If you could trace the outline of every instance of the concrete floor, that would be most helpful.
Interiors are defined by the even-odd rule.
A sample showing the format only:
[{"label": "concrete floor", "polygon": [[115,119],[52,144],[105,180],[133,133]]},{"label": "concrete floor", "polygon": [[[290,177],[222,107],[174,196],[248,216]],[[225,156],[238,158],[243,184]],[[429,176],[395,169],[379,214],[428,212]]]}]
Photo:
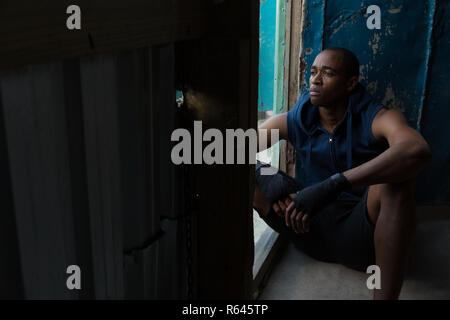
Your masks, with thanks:
[{"label": "concrete floor", "polygon": [[[353,299],[357,300],[372,299],[373,292],[367,288],[366,284],[369,274],[352,270],[341,265],[321,262],[315,260],[297,250],[293,245],[289,244],[281,259],[275,267],[266,285],[259,298],[263,300],[277,300],[281,299],[290,300],[313,299]],[[450,207],[442,207],[437,210],[423,209],[418,211],[419,221],[413,243],[413,249],[410,259],[410,263],[399,299],[450,299]]]}]

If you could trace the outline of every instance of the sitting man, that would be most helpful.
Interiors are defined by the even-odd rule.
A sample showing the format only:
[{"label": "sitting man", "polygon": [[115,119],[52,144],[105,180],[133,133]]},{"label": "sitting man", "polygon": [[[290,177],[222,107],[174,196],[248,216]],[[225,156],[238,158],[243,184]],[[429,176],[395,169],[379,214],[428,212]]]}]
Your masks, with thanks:
[{"label": "sitting man", "polygon": [[[401,112],[387,108],[374,101],[359,82],[359,61],[351,51],[341,48],[330,48],[321,52],[315,59],[311,69],[309,93],[302,95],[292,110],[269,118],[258,128],[258,142],[271,147],[270,130],[279,130],[279,138],[288,140],[295,148],[305,170],[304,187],[291,177],[280,171],[274,175],[260,174],[264,164],[258,163],[256,167],[256,184],[253,205],[263,219],[276,231],[290,238],[296,246],[311,256],[324,261],[341,263],[353,269],[365,271],[369,265],[379,265],[381,273],[381,288],[374,290],[374,299],[397,299],[400,293],[409,253],[409,247],[415,228],[415,177],[431,159],[431,151],[423,137],[415,130],[408,126]],[[260,129],[267,129],[267,135],[263,135]]]}]

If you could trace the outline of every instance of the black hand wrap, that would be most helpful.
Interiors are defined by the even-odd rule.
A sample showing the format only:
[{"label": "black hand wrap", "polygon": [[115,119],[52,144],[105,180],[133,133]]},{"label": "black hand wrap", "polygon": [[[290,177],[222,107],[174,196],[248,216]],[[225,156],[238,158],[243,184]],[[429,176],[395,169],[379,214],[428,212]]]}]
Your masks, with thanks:
[{"label": "black hand wrap", "polygon": [[283,200],[291,194],[295,193],[303,188],[302,185],[293,178],[282,171],[276,168],[272,167],[271,169],[275,170],[276,174],[270,175],[261,175],[261,167],[270,167],[270,164],[263,163],[258,161],[255,167],[255,176],[256,184],[260,189],[263,194],[270,203],[271,205],[279,200]]},{"label": "black hand wrap", "polygon": [[338,173],[315,185],[305,188],[297,193],[293,200],[297,211],[302,211],[310,215],[314,215],[318,211],[337,198],[342,191],[349,189],[351,189],[351,185],[342,173]]}]

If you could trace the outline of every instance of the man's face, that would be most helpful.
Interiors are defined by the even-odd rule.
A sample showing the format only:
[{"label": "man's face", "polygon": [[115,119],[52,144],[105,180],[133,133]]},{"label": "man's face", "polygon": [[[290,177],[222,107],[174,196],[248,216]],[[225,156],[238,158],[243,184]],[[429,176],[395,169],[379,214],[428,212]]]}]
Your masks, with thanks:
[{"label": "man's face", "polygon": [[345,74],[343,66],[343,58],[340,52],[329,51],[325,50],[316,57],[310,71],[311,73],[309,81],[310,89],[310,97],[312,105],[327,107],[332,106],[346,98],[352,89],[352,82]]}]

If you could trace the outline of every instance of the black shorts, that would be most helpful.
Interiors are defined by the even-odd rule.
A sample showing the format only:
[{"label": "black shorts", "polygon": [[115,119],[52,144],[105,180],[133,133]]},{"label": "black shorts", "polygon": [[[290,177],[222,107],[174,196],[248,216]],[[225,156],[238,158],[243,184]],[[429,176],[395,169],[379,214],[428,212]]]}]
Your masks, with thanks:
[{"label": "black shorts", "polygon": [[318,212],[311,218],[310,225],[310,231],[304,234],[296,233],[291,228],[286,226],[284,218],[280,217],[271,209],[267,217],[260,216],[272,229],[291,240],[296,247],[312,257],[319,260],[329,262],[339,263],[353,269],[365,272],[368,266],[375,264],[374,231],[374,226],[368,217],[367,200],[368,187],[361,201],[341,200],[337,200]]}]

